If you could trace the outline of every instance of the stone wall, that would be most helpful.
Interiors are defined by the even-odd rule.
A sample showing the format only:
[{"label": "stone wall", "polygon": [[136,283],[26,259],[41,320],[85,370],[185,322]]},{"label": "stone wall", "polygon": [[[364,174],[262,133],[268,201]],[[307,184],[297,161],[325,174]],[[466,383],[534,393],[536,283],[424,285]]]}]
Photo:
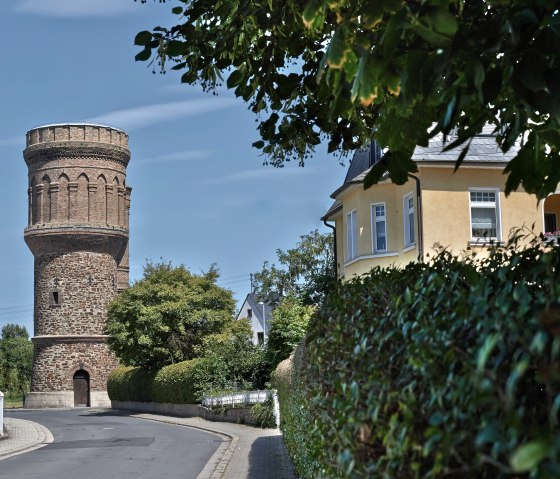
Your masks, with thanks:
[{"label": "stone wall", "polygon": [[90,376],[90,391],[105,391],[108,376],[111,371],[118,366],[118,362],[114,356],[109,350],[104,337],[69,337],[59,336],[55,337],[33,337],[34,347],[33,370],[31,391],[49,392],[54,391],[68,391],[73,389],[73,377],[75,372],[82,369],[88,372]]},{"label": "stone wall", "polygon": [[250,407],[224,408],[222,412],[213,411],[198,404],[180,404],[166,403],[146,402],[124,401],[117,401],[111,400],[111,407],[114,409],[120,409],[148,413],[165,414],[182,417],[199,417],[211,421],[230,422],[235,423],[250,424],[254,425],[255,421],[252,417]]},{"label": "stone wall", "polygon": [[35,128],[27,133],[27,148],[23,151],[28,170],[28,226],[25,231],[25,240],[35,257],[34,355],[31,394],[26,403],[47,407],[69,402],[73,386],[73,376],[80,369],[88,372],[91,404],[106,402],[106,383],[108,375],[117,365],[116,359],[109,351],[104,333],[108,305],[118,292],[128,288],[128,231],[131,188],[126,184],[126,168],[130,159],[127,134],[120,130],[99,125],[75,124],[61,124]]},{"label": "stone wall", "polygon": [[83,335],[102,334],[107,316],[107,304],[115,297],[117,289],[117,266],[115,258],[109,254],[84,251],[67,253],[52,253],[35,256],[34,307],[34,332],[36,336],[49,335]]}]

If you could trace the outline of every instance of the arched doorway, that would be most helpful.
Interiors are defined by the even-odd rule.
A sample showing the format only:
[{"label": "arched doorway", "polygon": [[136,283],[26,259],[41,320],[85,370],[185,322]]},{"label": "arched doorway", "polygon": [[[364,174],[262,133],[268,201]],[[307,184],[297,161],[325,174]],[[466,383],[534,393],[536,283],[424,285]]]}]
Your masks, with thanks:
[{"label": "arched doorway", "polygon": [[76,371],[73,377],[74,405],[76,407],[90,407],[90,382],[89,373],[81,368],[80,370]]}]

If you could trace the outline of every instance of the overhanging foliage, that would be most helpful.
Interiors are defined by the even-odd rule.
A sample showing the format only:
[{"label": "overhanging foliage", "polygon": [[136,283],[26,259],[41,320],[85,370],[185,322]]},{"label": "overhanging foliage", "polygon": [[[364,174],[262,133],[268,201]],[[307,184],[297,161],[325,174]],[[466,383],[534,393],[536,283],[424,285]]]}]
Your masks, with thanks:
[{"label": "overhanging foliage", "polygon": [[361,1],[299,0],[180,0],[172,10],[178,17],[177,25],[139,32],[134,43],[144,48],[135,57],[142,62],[154,58],[163,69],[180,70],[182,83],[199,84],[210,91],[223,81],[259,115],[260,140],[253,143],[275,167],[291,159],[304,161],[318,143],[327,139],[329,152],[354,150],[374,137],[389,153],[367,178],[365,185],[377,181],[386,169],[395,183],[402,184],[416,167],[411,158],[416,145],[426,146],[430,135],[457,129],[458,139],[447,147],[461,145],[465,148],[486,122],[495,125],[499,147],[506,152],[525,135],[523,146],[508,167],[507,194],[519,186],[543,199],[560,181],[560,19],[557,2],[540,0],[426,0],[415,2],[400,0]]}]

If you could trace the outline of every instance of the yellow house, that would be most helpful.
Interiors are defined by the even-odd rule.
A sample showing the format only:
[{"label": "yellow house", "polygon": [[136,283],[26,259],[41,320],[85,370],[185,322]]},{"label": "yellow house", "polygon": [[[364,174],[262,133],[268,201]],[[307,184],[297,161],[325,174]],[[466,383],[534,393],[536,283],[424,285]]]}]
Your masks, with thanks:
[{"label": "yellow house", "polygon": [[417,147],[413,157],[419,170],[403,185],[395,185],[388,178],[364,191],[363,178],[382,155],[376,144],[370,149],[356,151],[343,184],[331,196],[335,202],[321,220],[335,223],[337,273],[339,278],[348,278],[365,273],[377,266],[402,265],[434,254],[434,245],[440,245],[456,253],[472,248],[484,254],[490,244],[505,243],[511,230],[521,227],[532,228],[536,235],[542,233],[554,237],[560,220],[560,190],[541,202],[521,189],[506,197],[504,193],[506,178],[502,171],[517,151],[511,151],[504,155],[499,149],[490,128],[485,128],[482,133],[474,138],[460,168],[454,173],[455,161],[461,150],[442,151],[444,144],[441,136],[433,139],[427,147]]}]

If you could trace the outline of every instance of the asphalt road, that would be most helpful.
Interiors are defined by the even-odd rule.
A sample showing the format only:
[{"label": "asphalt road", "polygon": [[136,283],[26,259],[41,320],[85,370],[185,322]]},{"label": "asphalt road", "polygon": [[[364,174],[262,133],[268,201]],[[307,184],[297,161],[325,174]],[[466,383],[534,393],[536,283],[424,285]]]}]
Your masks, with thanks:
[{"label": "asphalt road", "polygon": [[0,478],[7,479],[195,479],[222,441],[217,436],[190,428],[133,418],[124,413],[110,410],[79,408],[66,410],[20,410],[6,411],[6,416],[34,421],[48,427],[54,436],[54,442],[37,450],[0,461]]}]

